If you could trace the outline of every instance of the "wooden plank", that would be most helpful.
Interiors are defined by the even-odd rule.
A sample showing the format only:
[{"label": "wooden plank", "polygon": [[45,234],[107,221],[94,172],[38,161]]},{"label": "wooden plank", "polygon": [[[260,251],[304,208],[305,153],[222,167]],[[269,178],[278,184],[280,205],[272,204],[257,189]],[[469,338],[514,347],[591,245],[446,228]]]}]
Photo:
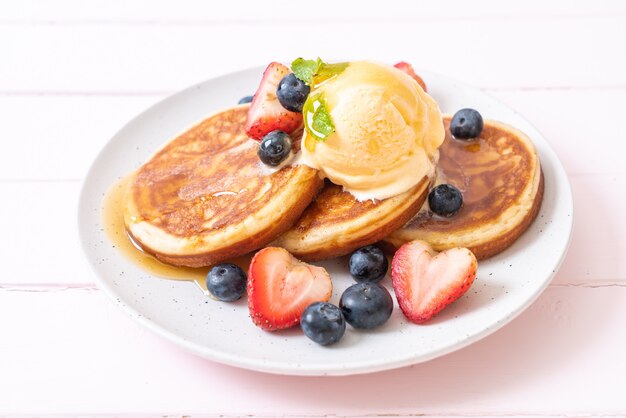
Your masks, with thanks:
[{"label": "wooden plank", "polygon": [[[498,19],[476,22],[463,20],[378,22],[368,21],[291,22],[283,21],[253,24],[246,22],[167,26],[151,25],[0,25],[0,49],[3,53],[3,63],[0,67],[0,92],[169,92],[220,74],[277,60],[289,61],[298,56],[352,59],[376,59],[384,62],[411,61],[419,68],[425,68],[480,87],[626,86],[626,55],[615,52],[626,50],[626,16],[614,15],[597,17]],[[524,55],[523,51],[532,51],[531,59]]]},{"label": "wooden plank", "polygon": [[[0,96],[0,115],[10,115],[3,120],[2,137],[10,139],[12,152],[0,154],[0,180],[46,180],[81,179],[99,151],[116,131],[146,108],[160,99],[164,95],[122,95],[35,95]],[[623,105],[626,101],[626,88],[617,90],[594,89],[560,90],[488,91],[526,117],[541,131],[554,149],[570,175],[587,174],[625,174],[622,155],[626,153],[626,139],[623,132],[616,129],[615,122],[621,119]]]},{"label": "wooden plank", "polygon": [[[79,182],[0,182],[0,195],[9,197],[0,208],[0,229],[8,239],[0,240],[0,253],[11,267],[10,274],[1,275],[0,285],[11,287],[27,286],[36,288],[61,287],[85,284],[92,286],[93,276],[83,257],[76,232],[76,211]],[[626,260],[623,256],[626,251],[626,218],[626,195],[614,191],[626,190],[626,175],[583,175],[571,177],[575,206],[573,240],[567,257],[553,283],[557,285],[593,286],[626,282]]]},{"label": "wooden plank", "polygon": [[[372,375],[336,378],[283,377],[250,372],[212,363],[193,356],[151,334],[129,319],[98,291],[72,290],[53,292],[0,291],[0,333],[3,337],[0,346],[0,411],[4,414],[106,414],[126,413],[185,415],[201,413],[235,415],[274,415],[279,404],[281,414],[301,416],[388,414],[473,415],[591,415],[626,414],[626,403],[623,390],[626,385],[626,362],[620,360],[626,348],[626,335],[623,331],[623,319],[626,315],[626,289],[623,285],[598,288],[557,287],[549,289],[521,316],[493,335],[463,350],[421,365]],[[374,394],[382,388],[385,396]]]},{"label": "wooden plank", "polygon": [[229,19],[237,21],[296,20],[336,20],[389,19],[400,20],[411,19],[422,20],[426,19],[493,18],[535,16],[570,16],[626,13],[626,8],[622,2],[602,0],[591,3],[583,0],[569,1],[562,0],[546,3],[540,0],[526,1],[522,3],[505,4],[497,0],[480,0],[469,3],[459,0],[409,2],[398,0],[389,0],[383,3],[375,0],[360,1],[357,8],[353,3],[328,0],[317,0],[314,7],[307,8],[305,12],[288,0],[273,0],[269,2],[243,1],[222,2],[214,4],[199,0],[177,1],[175,8],[167,1],[136,0],[132,2],[96,0],[87,4],[79,0],[63,0],[52,3],[39,0],[25,0],[16,5],[1,3],[0,16],[2,22],[48,23],[87,22],[128,22],[135,23],[158,22],[199,22]]}]

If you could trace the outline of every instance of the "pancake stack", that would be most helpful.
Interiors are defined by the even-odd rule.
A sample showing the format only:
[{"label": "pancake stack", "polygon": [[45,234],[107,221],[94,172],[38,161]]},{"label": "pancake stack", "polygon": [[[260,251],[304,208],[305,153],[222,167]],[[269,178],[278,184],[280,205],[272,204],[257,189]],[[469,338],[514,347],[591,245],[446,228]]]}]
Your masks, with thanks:
[{"label": "pancake stack", "polygon": [[[394,250],[406,242],[418,239],[425,240],[438,250],[461,246],[471,249],[480,260],[504,250],[520,236],[537,215],[543,195],[543,179],[537,153],[530,139],[523,133],[505,124],[487,121],[479,138],[469,141],[453,140],[448,131],[449,117],[445,120],[446,138],[441,148],[436,178],[425,177],[409,191],[387,199],[359,201],[336,185],[323,181],[316,170],[303,165],[288,165],[274,171],[262,164],[257,155],[258,142],[249,139],[245,132],[248,104],[220,111],[167,144],[133,174],[127,190],[124,214],[126,228],[130,236],[144,251],[169,264],[194,267],[212,265],[262,248],[270,244],[283,247],[300,259],[319,260],[347,254],[360,247],[381,241],[387,249]],[[460,211],[446,219],[433,214],[425,201],[430,187],[443,182],[454,184],[464,195],[464,204]],[[295,151],[299,148],[298,134],[292,136]]]}]

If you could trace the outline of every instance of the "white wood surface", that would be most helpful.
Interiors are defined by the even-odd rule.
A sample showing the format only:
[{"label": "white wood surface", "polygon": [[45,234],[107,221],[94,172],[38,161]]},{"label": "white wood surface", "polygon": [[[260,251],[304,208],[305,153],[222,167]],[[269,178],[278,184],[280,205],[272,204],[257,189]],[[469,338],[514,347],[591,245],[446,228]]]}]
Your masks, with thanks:
[{"label": "white wood surface", "polygon": [[[426,414],[436,416],[513,415],[626,415],[626,163],[626,132],[623,113],[626,100],[626,1],[501,2],[497,1],[371,1],[359,2],[317,1],[314,6],[284,0],[267,2],[221,1],[30,1],[0,2],[0,231],[0,258],[4,266],[0,287],[0,414],[88,414],[357,416]],[[80,182],[100,148],[130,118],[170,93],[213,76],[275,60],[318,55],[324,57],[373,58],[383,61],[412,60],[417,68],[425,68],[480,87],[520,112],[542,131],[561,159],[570,177],[575,201],[574,234],[570,252],[550,287],[529,310],[499,332],[463,350],[422,365],[366,376],[335,378],[303,378],[272,376],[240,370],[199,359],[149,333],[130,320],[99,291],[82,256],[76,232],[76,206]]]},{"label": "white wood surface", "polygon": [[[623,86],[623,75],[626,71],[626,55],[615,50],[614,43],[619,39],[626,39],[626,27],[620,14],[587,17],[538,17],[476,20],[468,19],[451,19],[384,21],[288,22],[235,22],[199,24],[161,25],[137,23],[117,25],[112,23],[0,25],[0,47],[4,53],[4,64],[0,69],[0,90],[17,93],[43,91],[60,93],[75,92],[160,92],[176,90],[221,73],[263,64],[278,57],[286,61],[298,56],[317,56],[347,58],[370,57],[375,50],[378,61],[395,62],[410,54],[415,56],[414,65],[483,87],[512,88],[612,86]],[[64,71],[50,71],[61,64]],[[584,49],[584,61],[580,61]]]},{"label": "white wood surface", "polygon": [[584,288],[573,286],[559,286],[548,289],[530,309],[495,334],[463,350],[424,364],[393,371],[362,376],[331,378],[308,378],[267,375],[210,363],[161,340],[129,319],[97,291],[88,289],[0,292],[0,316],[20,320],[5,322],[0,326],[4,342],[11,341],[0,357],[2,408],[4,413],[113,413],[189,414],[208,413],[234,415],[287,415],[302,416],[392,414],[474,415],[493,414],[607,415],[624,413],[624,389],[626,382],[622,361],[626,340],[623,330],[623,319],[626,315],[626,289],[621,287]]}]

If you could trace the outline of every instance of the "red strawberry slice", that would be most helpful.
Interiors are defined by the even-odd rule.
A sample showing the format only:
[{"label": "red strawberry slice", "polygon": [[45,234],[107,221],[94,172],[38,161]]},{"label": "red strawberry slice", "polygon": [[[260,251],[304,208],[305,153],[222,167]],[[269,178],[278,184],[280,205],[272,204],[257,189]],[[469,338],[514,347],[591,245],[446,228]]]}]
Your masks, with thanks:
[{"label": "red strawberry slice", "polygon": [[463,295],[469,288],[476,277],[477,261],[473,253],[465,248],[452,248],[437,254],[426,242],[417,240],[405,244],[398,249],[392,261],[392,284],[400,307],[405,316],[411,321],[418,324],[426,322],[448,305]]},{"label": "red strawberry slice", "polygon": [[267,247],[256,253],[249,266],[247,291],[250,316],[255,324],[265,330],[272,331],[288,328],[297,325],[303,312],[311,303],[328,301],[332,292],[332,283],[329,275],[324,268],[311,265],[298,260],[283,248],[275,247]]},{"label": "red strawberry slice", "polygon": [[412,65],[409,63],[402,61],[394,65],[394,67],[404,72],[410,76],[417,81],[417,82],[422,88],[427,93],[427,89],[426,85],[421,77],[417,75]]},{"label": "red strawberry slice", "polygon": [[265,70],[260,84],[254,96],[248,112],[245,128],[247,135],[253,139],[260,140],[268,133],[275,130],[281,130],[289,134],[293,133],[296,130],[302,125],[302,114],[297,112],[293,112],[286,109],[281,105],[276,95],[278,85],[282,78],[291,72],[288,67],[276,62],[272,62]]}]

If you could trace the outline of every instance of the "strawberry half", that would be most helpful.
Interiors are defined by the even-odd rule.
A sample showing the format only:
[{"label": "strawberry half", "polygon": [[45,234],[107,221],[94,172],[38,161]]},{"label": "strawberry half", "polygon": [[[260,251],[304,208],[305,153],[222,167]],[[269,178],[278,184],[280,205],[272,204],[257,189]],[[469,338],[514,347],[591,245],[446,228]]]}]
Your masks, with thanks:
[{"label": "strawberry half", "polygon": [[469,288],[476,277],[477,261],[473,253],[465,248],[452,248],[437,254],[426,242],[417,240],[405,244],[398,249],[392,261],[392,284],[400,307],[405,316],[411,321],[418,324],[426,322],[448,305],[463,295]]},{"label": "strawberry half", "polygon": [[332,283],[329,275],[324,268],[307,264],[293,257],[287,250],[277,247],[267,247],[256,253],[249,266],[247,291],[248,295],[249,312],[253,322],[264,330],[273,331],[292,327],[299,324],[302,313],[311,303],[328,301],[332,292]]},{"label": "strawberry half", "polygon": [[422,88],[427,93],[427,89],[426,85],[421,77],[417,75],[412,65],[406,62],[402,61],[394,65],[394,67],[404,72],[410,76],[417,81],[417,82]]},{"label": "strawberry half", "polygon": [[277,88],[282,78],[291,72],[288,67],[276,62],[271,62],[264,72],[261,82],[255,94],[249,109],[245,126],[246,134],[253,139],[260,140],[268,133],[275,130],[281,130],[290,134],[302,126],[302,114],[297,112],[293,112],[286,109],[281,105],[276,95]]}]

